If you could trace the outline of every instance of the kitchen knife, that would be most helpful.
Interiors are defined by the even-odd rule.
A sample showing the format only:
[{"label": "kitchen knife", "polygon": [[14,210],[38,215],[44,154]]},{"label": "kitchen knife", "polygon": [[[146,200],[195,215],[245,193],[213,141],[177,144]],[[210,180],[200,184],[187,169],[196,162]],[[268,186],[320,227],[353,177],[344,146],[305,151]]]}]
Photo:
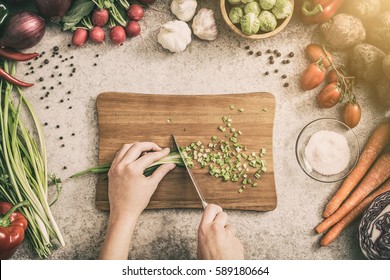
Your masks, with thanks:
[{"label": "kitchen knife", "polygon": [[198,185],[197,184],[192,172],[192,170],[188,167],[185,159],[179,145],[178,144],[175,135],[173,135],[173,138],[176,146],[183,161],[185,167],[188,173],[195,188],[201,201],[203,209],[205,209],[208,204],[205,200]]}]

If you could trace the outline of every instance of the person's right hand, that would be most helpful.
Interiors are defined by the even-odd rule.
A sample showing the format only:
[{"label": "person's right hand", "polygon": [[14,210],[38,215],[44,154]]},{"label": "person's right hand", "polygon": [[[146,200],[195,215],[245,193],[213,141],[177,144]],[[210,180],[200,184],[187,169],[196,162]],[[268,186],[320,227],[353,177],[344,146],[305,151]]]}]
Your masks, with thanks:
[{"label": "person's right hand", "polygon": [[244,251],[243,246],[235,235],[235,231],[232,225],[227,224],[228,215],[223,211],[221,207],[210,203],[205,209],[198,230],[198,248],[197,253],[198,259],[211,260],[244,259]]}]

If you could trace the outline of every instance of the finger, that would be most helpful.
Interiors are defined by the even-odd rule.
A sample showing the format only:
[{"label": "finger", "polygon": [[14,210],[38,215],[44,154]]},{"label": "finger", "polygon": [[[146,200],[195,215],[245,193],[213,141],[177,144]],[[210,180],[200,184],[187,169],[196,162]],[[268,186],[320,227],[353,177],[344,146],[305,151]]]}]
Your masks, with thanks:
[{"label": "finger", "polygon": [[221,212],[217,214],[214,220],[215,223],[223,227],[225,227],[227,224],[228,217],[227,213],[223,212]]},{"label": "finger", "polygon": [[176,166],[175,164],[171,163],[167,163],[158,167],[149,178],[151,180],[157,185],[165,176],[169,171],[173,170]]},{"label": "finger", "polygon": [[133,145],[125,154],[121,162],[126,165],[131,163],[138,159],[142,153],[142,152],[149,151],[160,151],[161,149],[158,145],[152,142],[138,142]]},{"label": "finger", "polygon": [[121,161],[126,153],[135,143],[130,143],[132,144],[125,144],[118,150],[114,159],[111,165],[112,166],[114,166],[120,162],[122,162]]},{"label": "finger", "polygon": [[231,234],[235,236],[236,231],[234,227],[235,226],[233,226],[229,224],[227,224],[226,226],[225,224],[225,229],[230,232],[231,232]]},{"label": "finger", "polygon": [[213,222],[217,214],[222,212],[223,211],[221,207],[217,205],[213,204],[208,204],[202,216],[201,223],[200,221],[200,226],[207,224],[209,224]]},{"label": "finger", "polygon": [[146,154],[145,154],[135,161],[137,168],[139,168],[143,170],[145,169],[155,162],[163,158],[169,154],[170,150],[169,148],[165,148],[165,149],[155,152],[150,152]]}]

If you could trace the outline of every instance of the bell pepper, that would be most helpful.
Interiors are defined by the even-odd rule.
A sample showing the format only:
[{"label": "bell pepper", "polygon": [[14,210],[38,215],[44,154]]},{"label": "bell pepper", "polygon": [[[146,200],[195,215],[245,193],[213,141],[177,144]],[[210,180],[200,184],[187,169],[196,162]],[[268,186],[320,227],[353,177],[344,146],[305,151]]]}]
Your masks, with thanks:
[{"label": "bell pepper", "polygon": [[343,4],[344,0],[304,0],[302,3],[301,10],[302,18],[302,22],[306,24],[318,24],[323,23],[327,21],[333,17]]},{"label": "bell pepper", "polygon": [[28,225],[26,218],[18,211],[15,212],[15,210],[21,207],[27,206],[30,204],[27,200],[19,203],[14,206],[7,202],[0,202],[0,260],[10,259],[24,239],[24,235]]}]

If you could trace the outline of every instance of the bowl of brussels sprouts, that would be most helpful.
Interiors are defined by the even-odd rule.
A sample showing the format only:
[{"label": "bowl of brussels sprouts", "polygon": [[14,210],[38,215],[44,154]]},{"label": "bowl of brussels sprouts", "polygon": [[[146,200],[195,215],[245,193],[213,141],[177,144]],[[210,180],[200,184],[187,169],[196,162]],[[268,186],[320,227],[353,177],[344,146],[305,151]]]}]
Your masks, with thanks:
[{"label": "bowl of brussels sprouts", "polygon": [[220,0],[220,6],[222,15],[224,20],[231,30],[242,37],[250,39],[263,39],[273,36],[283,30],[290,21],[293,14],[294,6],[294,0]]}]

